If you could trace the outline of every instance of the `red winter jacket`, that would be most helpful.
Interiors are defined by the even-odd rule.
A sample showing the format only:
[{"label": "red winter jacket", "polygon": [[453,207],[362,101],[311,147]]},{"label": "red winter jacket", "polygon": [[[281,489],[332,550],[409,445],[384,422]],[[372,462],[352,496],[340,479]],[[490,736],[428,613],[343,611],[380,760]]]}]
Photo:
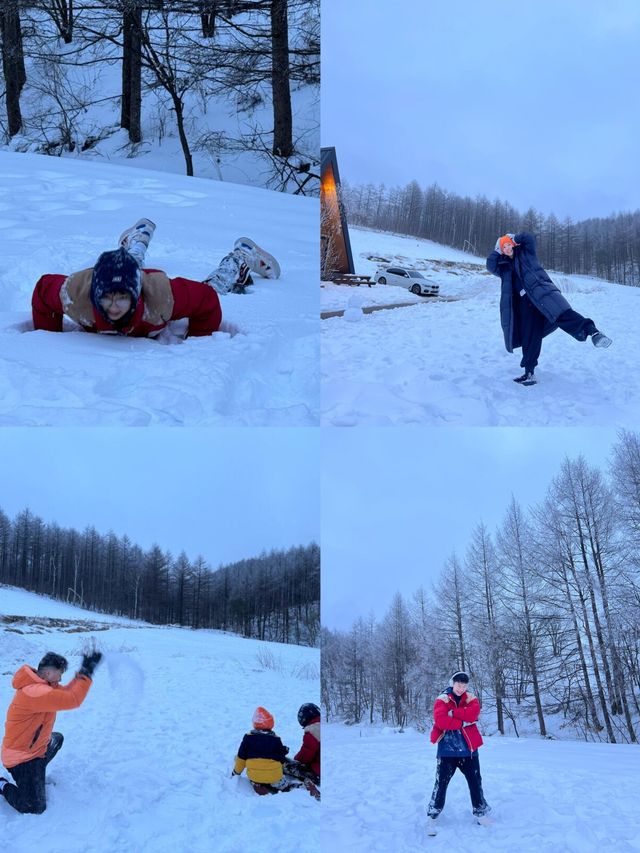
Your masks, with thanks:
[{"label": "red winter jacket", "polygon": [[443,737],[446,730],[461,730],[471,752],[475,751],[484,743],[476,723],[479,718],[481,709],[479,701],[475,696],[467,691],[461,695],[459,706],[455,701],[452,694],[446,692],[438,696],[434,704],[434,723],[430,737],[432,743],[436,744]]},{"label": "red winter jacket", "polygon": [[310,721],[310,722],[304,729],[303,742],[299,751],[294,757],[294,759],[306,765],[320,778],[320,717],[318,716]]},{"label": "red winter jacket", "polygon": [[[143,337],[152,336],[162,330],[170,320],[188,319],[188,336],[207,336],[218,330],[222,317],[220,301],[217,293],[210,285],[180,277],[169,279],[164,278],[168,282],[173,303],[170,316],[156,323],[149,322],[145,315],[144,291],[140,296],[133,315],[127,327],[118,329],[104,319],[91,304],[89,310],[91,316],[79,322],[87,331]],[[62,305],[61,291],[67,279],[65,275],[48,274],[41,277],[35,287],[32,298],[32,308],[34,329],[60,332],[63,328],[63,315],[72,313]],[[144,274],[151,275],[160,271],[144,270]]]}]

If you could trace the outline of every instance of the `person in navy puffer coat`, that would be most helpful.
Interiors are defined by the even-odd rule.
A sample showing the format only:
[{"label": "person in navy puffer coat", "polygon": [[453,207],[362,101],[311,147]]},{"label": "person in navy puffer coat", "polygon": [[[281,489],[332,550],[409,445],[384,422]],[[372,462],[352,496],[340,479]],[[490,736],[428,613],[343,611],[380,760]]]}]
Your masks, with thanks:
[{"label": "person in navy puffer coat", "polygon": [[598,330],[592,320],[584,317],[574,310],[541,265],[536,254],[536,238],[526,231],[516,234],[506,234],[497,241],[495,249],[487,259],[487,269],[501,279],[500,313],[506,348],[511,353],[515,348],[522,347],[521,366],[525,373],[513,380],[526,386],[535,384],[534,370],[538,363],[543,338],[559,327],[579,341],[585,341],[589,336],[596,347],[608,347],[612,341]]}]

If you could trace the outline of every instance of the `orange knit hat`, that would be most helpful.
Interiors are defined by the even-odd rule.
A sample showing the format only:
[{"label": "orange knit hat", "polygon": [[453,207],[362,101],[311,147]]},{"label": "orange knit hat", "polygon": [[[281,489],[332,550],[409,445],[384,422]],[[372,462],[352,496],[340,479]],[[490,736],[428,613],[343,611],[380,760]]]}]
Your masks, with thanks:
[{"label": "orange knit hat", "polygon": [[504,235],[499,239],[499,243],[501,252],[503,252],[506,245],[510,245],[515,246],[516,244],[512,238],[512,237],[508,235]]},{"label": "orange knit hat", "polygon": [[253,715],[252,722],[255,729],[261,729],[270,730],[274,728],[275,722],[271,713],[263,707],[257,707]]}]

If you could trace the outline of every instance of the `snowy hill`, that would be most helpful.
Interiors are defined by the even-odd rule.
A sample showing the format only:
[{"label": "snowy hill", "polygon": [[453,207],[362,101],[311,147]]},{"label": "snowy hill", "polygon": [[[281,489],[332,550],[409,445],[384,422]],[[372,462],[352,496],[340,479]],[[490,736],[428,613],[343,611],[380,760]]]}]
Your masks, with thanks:
[{"label": "snowy hill", "polygon": [[[259,189],[149,171],[34,155],[0,153],[0,306],[0,425],[312,425],[318,423],[318,201]],[[198,280],[207,276],[240,236],[250,236],[280,259],[283,274],[277,282],[260,279],[247,293],[221,296],[223,319],[240,327],[241,334],[216,333],[213,337],[188,339],[180,345],[165,346],[154,340],[105,337],[80,331],[58,334],[32,330],[30,304],[33,285],[44,272],[68,273],[92,265],[100,253],[115,246],[121,232],[143,215],[155,220],[157,229],[146,258],[148,265]]]},{"label": "snowy hill", "polygon": [[638,850],[637,786],[638,772],[638,746],[509,738],[485,738],[485,744],[479,751],[485,798],[492,808],[490,827],[476,825],[472,817],[467,785],[461,773],[456,772],[448,788],[446,805],[438,821],[438,835],[434,838],[426,837],[426,808],[434,784],[436,748],[429,743],[428,735],[409,730],[401,734],[389,729],[324,724],[326,793],[323,804],[323,842],[328,848],[367,853],[394,851],[452,850],[461,843],[476,853],[519,850],[523,853],[599,853],[604,847],[627,851]]},{"label": "snowy hill", "polygon": [[65,735],[64,747],[48,768],[48,808],[44,817],[18,815],[0,798],[4,843],[15,853],[46,849],[46,853],[142,853],[161,853],[188,850],[192,853],[233,853],[254,848],[258,838],[280,851],[298,853],[302,837],[309,849],[319,849],[320,806],[302,789],[272,797],[256,797],[245,777],[230,779],[233,759],[256,706],[261,703],[275,714],[277,732],[294,752],[302,738],[296,715],[300,703],[319,699],[319,652],[313,649],[247,640],[219,632],[157,627],[85,611],[17,589],[0,586],[0,708],[3,715],[12,698],[11,676],[24,662],[35,666],[44,652],[52,649],[68,657],[71,671],[79,666],[82,645],[92,635],[107,655],[81,708],[59,713],[55,728]]},{"label": "snowy hill", "polygon": [[[640,385],[632,378],[639,353],[635,318],[640,314],[640,288],[626,287],[590,277],[551,275],[576,310],[591,318],[615,341],[610,350],[596,350],[589,341],[582,345],[559,330],[544,340],[538,375],[539,385],[524,389],[511,381],[520,371],[520,350],[511,355],[505,351],[499,317],[500,280],[487,272],[484,259],[428,241],[354,228],[350,232],[356,272],[372,274],[381,262],[415,266],[440,285],[440,300],[417,297],[403,288],[379,285],[359,288],[325,284],[322,290],[322,311],[354,308],[346,316],[322,320],[322,422],[327,425],[464,425],[468,426],[509,425],[608,425],[633,422],[640,412]],[[369,304],[415,303],[407,307],[364,314],[359,309]]]}]

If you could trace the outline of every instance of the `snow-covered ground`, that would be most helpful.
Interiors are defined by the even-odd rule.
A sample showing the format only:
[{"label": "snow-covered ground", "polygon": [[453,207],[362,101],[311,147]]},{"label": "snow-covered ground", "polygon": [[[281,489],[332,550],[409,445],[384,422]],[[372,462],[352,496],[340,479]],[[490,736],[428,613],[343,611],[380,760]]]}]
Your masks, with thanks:
[{"label": "snow-covered ground", "polygon": [[[586,276],[551,275],[577,311],[593,318],[597,326],[615,341],[608,350],[595,349],[589,341],[581,344],[559,330],[544,340],[536,387],[523,388],[511,380],[520,373],[520,349],[511,355],[505,351],[499,316],[500,279],[487,273],[484,259],[424,240],[353,228],[349,230],[357,273],[373,274],[381,260],[414,266],[440,285],[440,301],[414,296],[404,288],[377,285],[371,288],[325,285],[321,290],[322,311],[350,309],[344,316],[322,320],[322,424],[337,426],[377,425],[556,426],[628,424],[640,416],[640,384],[635,377],[635,366],[640,359],[640,342],[635,322],[640,313],[640,288],[626,287]],[[370,304],[391,304],[401,302],[416,303],[408,307],[365,314],[359,309]]]},{"label": "snow-covered ground", "polygon": [[[274,850],[296,853],[301,849],[319,850],[320,806],[304,789],[269,797],[257,797],[245,777],[230,778],[234,757],[256,706],[262,704],[274,714],[278,733],[293,752],[299,747],[302,732],[296,718],[298,706],[306,701],[319,701],[319,650],[253,641],[218,632],[156,627],[92,613],[12,588],[0,587],[0,711],[3,715],[12,698],[11,676],[24,662],[35,666],[44,652],[52,650],[68,656],[71,671],[79,666],[82,645],[92,635],[107,655],[81,708],[59,713],[54,728],[65,735],[64,747],[48,768],[47,810],[44,816],[18,815],[1,797],[2,849],[23,853],[39,850],[48,853],[211,853],[240,853],[265,845]],[[4,614],[29,616],[29,620],[5,621]],[[47,619],[63,620],[62,624],[50,624]]]},{"label": "snow-covered ground", "polygon": [[640,851],[640,824],[637,807],[637,793],[640,780],[639,746],[516,738],[487,738],[479,754],[485,797],[492,808],[490,827],[476,825],[472,816],[467,785],[461,773],[456,772],[449,786],[445,808],[438,820],[438,836],[426,837],[426,807],[433,787],[436,750],[426,735],[408,729],[403,735],[389,729],[322,724],[325,750],[322,831],[323,849],[376,852],[466,849],[479,853],[507,852],[539,853],[598,853],[602,850]]},{"label": "snow-covered ground", "polygon": [[[319,201],[243,186],[107,165],[33,155],[0,153],[0,425],[176,425],[203,426],[226,425],[276,426],[315,425],[319,421],[318,240]],[[239,327],[242,334],[221,333],[168,346],[149,339],[113,338],[78,331],[60,334],[32,330],[30,300],[34,284],[44,272],[69,273],[92,265],[102,251],[114,247],[121,232],[143,215],[154,220],[158,226],[147,256],[147,266],[202,281],[241,236],[250,236],[279,259],[283,274],[277,282],[258,278],[248,293],[222,296],[223,318]]]}]

